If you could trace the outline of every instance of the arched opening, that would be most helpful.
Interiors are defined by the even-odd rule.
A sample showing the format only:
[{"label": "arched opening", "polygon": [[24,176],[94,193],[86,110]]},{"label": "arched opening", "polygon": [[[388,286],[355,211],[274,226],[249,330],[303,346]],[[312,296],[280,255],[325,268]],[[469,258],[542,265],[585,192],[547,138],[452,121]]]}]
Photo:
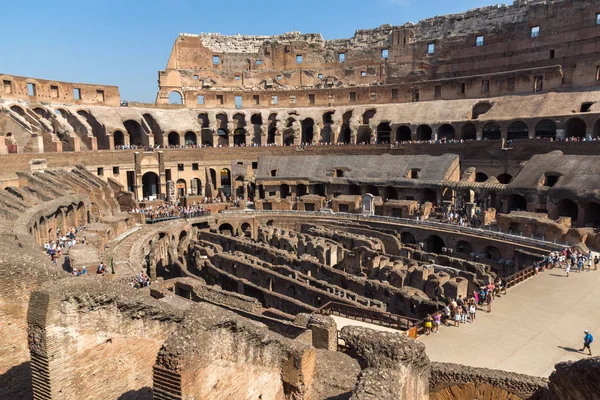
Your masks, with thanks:
[{"label": "arched opening", "polygon": [[536,125],[535,129],[535,133],[536,137],[543,138],[549,138],[556,139],[556,134],[557,126],[555,122],[551,120],[546,119],[539,121]]},{"label": "arched opening", "polygon": [[600,119],[598,120],[597,120],[594,126],[593,137],[597,137],[596,138],[600,136]]},{"label": "arched opening", "polygon": [[10,108],[10,110],[18,114],[23,117],[25,116],[25,112],[24,109],[19,106],[15,105],[12,105]]},{"label": "arched opening", "polygon": [[[245,222],[241,225],[241,231],[244,236],[248,238],[250,238],[252,235],[252,229],[250,224]],[[271,284],[272,286],[272,281]]]},{"label": "arched opening", "polygon": [[301,124],[302,128],[302,131],[301,142],[305,144],[310,144],[313,142],[314,130],[314,121],[310,118],[308,118],[303,120]]},{"label": "arched opening", "polygon": [[362,123],[363,125],[367,125],[369,124],[371,119],[375,116],[376,112],[376,110],[372,109],[364,112],[362,118]]},{"label": "arched opening", "polygon": [[524,196],[514,194],[510,196],[509,201],[509,210],[512,211],[527,211],[527,201]]},{"label": "arched opening", "polygon": [[147,135],[142,133],[140,123],[134,120],[128,120],[123,123],[129,135],[130,140],[130,144],[136,146],[143,146],[148,144]]},{"label": "arched opening", "polygon": [[420,125],[417,129],[417,140],[424,141],[428,141],[432,139],[432,130],[430,126],[426,125]]},{"label": "arched opening", "polygon": [[407,142],[412,140],[412,134],[411,130],[408,126],[404,125],[403,125],[399,127],[398,126],[396,133],[396,141],[399,142]]},{"label": "arched opening", "polygon": [[125,145],[124,134],[120,131],[118,130],[113,133],[114,146],[116,147]]},{"label": "arched opening", "polygon": [[246,144],[246,130],[243,128],[237,128],[234,132],[234,145],[237,146],[245,146]]},{"label": "arched opening", "polygon": [[212,186],[216,189],[217,187],[217,177],[216,172],[215,170],[211,168],[210,171],[210,177]]},{"label": "arched opening", "polygon": [[356,140],[357,144],[369,144],[371,140],[372,132],[370,127],[368,126],[360,126],[357,133],[357,138]]},{"label": "arched opening", "polygon": [[521,121],[515,121],[510,124],[507,129],[507,140],[523,139],[527,139],[529,136],[528,125]]},{"label": "arched opening", "polygon": [[505,173],[501,174],[497,177],[499,183],[504,184],[509,184],[513,177],[509,174]]},{"label": "arched opening", "polygon": [[262,136],[262,115],[260,114],[253,114],[251,117],[251,122],[253,129],[253,134],[252,143],[256,145],[260,145],[261,144]]},{"label": "arched opening", "polygon": [[217,134],[218,140],[217,145],[223,147],[228,146],[229,142],[229,134],[227,126],[228,122],[227,115],[222,113],[216,116],[217,128]]},{"label": "arched opening", "polygon": [[298,184],[296,187],[296,193],[297,197],[299,197],[307,195],[308,191],[307,186],[303,184]]},{"label": "arched opening", "polygon": [[245,115],[241,113],[237,113],[232,117],[234,124],[234,129],[241,128],[245,128],[246,126]]},{"label": "arched opening", "polygon": [[214,145],[213,139],[213,135],[211,131],[207,129],[203,129],[201,135],[202,145],[204,146],[213,147]]},{"label": "arched opening", "polygon": [[501,133],[501,128],[499,124],[495,122],[490,122],[484,126],[482,134],[482,138],[485,140],[497,140],[501,139],[502,131]]},{"label": "arched opening", "polygon": [[228,223],[224,223],[219,226],[219,232],[224,235],[234,236],[234,229],[232,225]]},{"label": "arched opening", "polygon": [[351,141],[351,135],[352,137],[350,126],[350,121],[352,117],[352,111],[349,111],[345,113],[344,112],[342,120],[342,124],[339,136],[338,137],[338,143],[342,143],[349,144]]},{"label": "arched opening", "polygon": [[283,199],[287,198],[290,194],[290,189],[289,185],[285,184],[281,184],[283,185],[280,185],[280,198]]},{"label": "arched opening", "polygon": [[267,140],[267,144],[275,144],[276,136],[278,132],[277,129],[277,114],[272,113],[274,114],[270,114],[268,120],[269,120],[268,131]]},{"label": "arched opening", "polygon": [[488,112],[491,108],[492,107],[491,103],[487,102],[480,102],[473,106],[473,107],[471,111],[471,119],[478,119],[479,116],[484,114]]},{"label": "arched opening", "polygon": [[198,196],[202,195],[202,181],[198,178],[193,178],[191,181],[191,195],[194,196]]},{"label": "arched opening", "polygon": [[231,173],[229,169],[225,168],[220,171],[220,175],[221,191],[222,189],[224,195],[228,197],[231,195]]},{"label": "arched opening", "polygon": [[501,258],[501,254],[499,249],[497,247],[493,246],[487,246],[484,250],[484,252],[486,259],[493,260],[498,260]]},{"label": "arched opening", "polygon": [[466,141],[471,140],[476,140],[477,138],[477,130],[475,125],[471,123],[467,123],[462,126],[461,131],[461,139]]},{"label": "arched opening", "polygon": [[176,132],[170,132],[168,135],[168,145],[171,146],[179,146],[180,144],[180,137],[178,133]]},{"label": "arched opening", "polygon": [[243,199],[244,197],[244,177],[240,175],[235,178],[235,197],[239,199]]},{"label": "arched opening", "polygon": [[416,240],[413,234],[409,232],[402,232],[401,235],[401,242],[404,244],[416,244]]},{"label": "arched opening", "polygon": [[34,112],[41,117],[49,120],[50,118],[51,120],[51,114],[47,110],[40,107],[37,107],[33,109]]},{"label": "arched opening", "polygon": [[174,104],[179,105],[183,104],[183,97],[181,93],[177,91],[172,91],[169,93],[168,100],[169,104]]},{"label": "arched opening", "polygon": [[484,182],[488,180],[488,175],[482,172],[477,172],[475,176],[475,181],[479,183],[480,183]]},{"label": "arched opening", "polygon": [[[105,127],[98,122],[95,117],[90,114],[84,110],[77,111],[77,115],[83,117],[88,124],[92,130],[91,134],[97,138],[98,148],[101,149],[109,149],[109,142],[107,134]],[[56,112],[61,116],[66,119],[68,115],[65,110],[57,109]]]},{"label": "arched opening", "polygon": [[591,225],[596,227],[600,226],[600,204],[595,202],[590,202],[585,205],[584,212],[584,218],[585,216],[584,223],[587,225]]},{"label": "arched opening", "polygon": [[573,224],[577,221],[578,217],[579,209],[578,205],[573,201],[569,199],[561,199],[558,203],[558,217],[570,217]]},{"label": "arched opening", "polygon": [[157,144],[163,145],[163,139],[162,130],[158,124],[154,119],[151,114],[145,113],[147,114],[143,114],[143,118],[146,123],[150,129],[152,133],[154,139],[154,143]]},{"label": "arched opening", "polygon": [[465,241],[458,241],[456,245],[455,249],[457,253],[466,254],[468,254],[472,253],[472,246],[469,242]]},{"label": "arched opening", "polygon": [[441,254],[442,250],[445,246],[443,239],[436,235],[430,235],[426,240],[424,244],[425,246],[425,251],[431,253]]},{"label": "arched opening", "polygon": [[187,195],[187,185],[185,180],[183,179],[179,179],[176,183],[176,189],[179,197],[183,197]]},{"label": "arched opening", "polygon": [[196,132],[189,131],[185,133],[184,137],[184,141],[186,146],[196,146],[197,142]]},{"label": "arched opening", "polygon": [[327,144],[331,143],[331,135],[332,131],[331,126],[333,123],[333,117],[334,111],[330,111],[323,114],[323,127],[321,131],[320,143],[324,143]]},{"label": "arched opening", "polygon": [[202,128],[204,129],[208,129],[210,126],[209,118],[207,114],[206,113],[202,113],[198,115],[198,121]]},{"label": "arched opening", "polygon": [[160,182],[159,177],[156,173],[152,172],[146,172],[142,177],[142,190],[144,199],[156,199],[160,193]]},{"label": "arched opening", "polygon": [[442,124],[438,130],[438,139],[441,140],[453,140],[455,137],[455,130],[453,126],[448,124],[444,124],[443,126]]},{"label": "arched opening", "polygon": [[578,118],[571,118],[565,125],[565,129],[566,137],[568,138],[572,137],[583,138],[586,136],[586,128],[587,130],[586,124],[582,119]]},{"label": "arched opening", "polygon": [[380,144],[388,144],[390,143],[391,135],[391,130],[390,123],[388,122],[381,122],[377,127],[377,143]]},{"label": "arched opening", "polygon": [[436,192],[432,189],[426,188],[428,189],[423,190],[423,202],[429,202],[433,204],[434,206],[437,202],[437,196]]}]

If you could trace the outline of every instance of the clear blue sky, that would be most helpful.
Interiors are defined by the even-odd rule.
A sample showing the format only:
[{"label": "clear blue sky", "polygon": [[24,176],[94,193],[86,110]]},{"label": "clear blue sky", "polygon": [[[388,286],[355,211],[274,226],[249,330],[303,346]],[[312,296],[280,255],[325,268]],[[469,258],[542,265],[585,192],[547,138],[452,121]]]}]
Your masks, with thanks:
[{"label": "clear blue sky", "polygon": [[157,91],[157,71],[165,68],[173,43],[179,33],[218,32],[222,34],[270,35],[293,31],[306,33],[319,32],[327,39],[351,37],[356,29],[374,28],[386,23],[397,25],[439,15],[458,12],[497,3],[493,0],[307,0],[299,1],[277,0],[162,0],[43,0],[3,1],[0,33],[3,38],[0,73],[74,82],[119,85],[122,100],[153,102]]}]

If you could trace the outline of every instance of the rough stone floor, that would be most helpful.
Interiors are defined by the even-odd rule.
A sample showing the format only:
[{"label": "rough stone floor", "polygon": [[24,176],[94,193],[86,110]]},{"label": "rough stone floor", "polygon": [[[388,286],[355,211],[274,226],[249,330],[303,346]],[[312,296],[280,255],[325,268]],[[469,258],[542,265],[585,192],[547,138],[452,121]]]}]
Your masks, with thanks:
[{"label": "rough stone floor", "polygon": [[573,273],[567,279],[563,269],[551,269],[518,285],[493,303],[492,313],[488,314],[482,310],[477,313],[476,323],[462,325],[458,328],[441,326],[440,333],[419,338],[427,347],[427,353],[432,361],[449,362],[516,372],[537,376],[547,377],[552,372],[555,363],[570,360],[577,360],[588,357],[586,353],[577,352],[583,344],[584,329],[590,330],[596,340],[592,345],[593,355],[600,355],[600,271]]}]

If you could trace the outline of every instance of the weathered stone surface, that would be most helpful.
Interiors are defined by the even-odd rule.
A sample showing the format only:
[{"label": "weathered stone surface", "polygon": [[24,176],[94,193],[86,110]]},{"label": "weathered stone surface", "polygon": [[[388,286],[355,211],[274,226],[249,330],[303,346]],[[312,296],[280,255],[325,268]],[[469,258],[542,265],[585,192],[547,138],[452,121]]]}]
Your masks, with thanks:
[{"label": "weathered stone surface", "polygon": [[556,364],[555,370],[551,375],[549,379],[549,398],[552,400],[589,400],[597,399],[600,393],[600,356],[574,362],[565,362]]}]

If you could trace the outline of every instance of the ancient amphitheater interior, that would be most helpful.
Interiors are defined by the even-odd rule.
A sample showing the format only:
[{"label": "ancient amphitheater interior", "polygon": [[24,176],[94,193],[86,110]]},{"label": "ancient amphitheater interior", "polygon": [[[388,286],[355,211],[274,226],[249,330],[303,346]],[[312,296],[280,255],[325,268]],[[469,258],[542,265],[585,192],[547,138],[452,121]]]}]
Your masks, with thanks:
[{"label": "ancient amphitheater interior", "polygon": [[[349,39],[326,40],[319,34],[286,33],[276,36],[224,36],[217,34],[179,34],[164,69],[158,72],[158,92],[153,105],[122,100],[117,86],[73,83],[2,74],[0,93],[0,399],[158,399],[431,400],[600,399],[600,358],[578,351],[585,328],[600,336],[600,274],[592,264],[600,245],[600,0],[516,0],[513,4],[492,6],[400,25],[359,30]],[[505,290],[494,294],[491,314],[481,302],[476,322],[440,327],[439,334],[429,334],[429,317],[460,299],[500,281]],[[566,248],[590,257],[588,270],[570,275],[547,257]],[[556,320],[562,311],[574,318]]]}]

